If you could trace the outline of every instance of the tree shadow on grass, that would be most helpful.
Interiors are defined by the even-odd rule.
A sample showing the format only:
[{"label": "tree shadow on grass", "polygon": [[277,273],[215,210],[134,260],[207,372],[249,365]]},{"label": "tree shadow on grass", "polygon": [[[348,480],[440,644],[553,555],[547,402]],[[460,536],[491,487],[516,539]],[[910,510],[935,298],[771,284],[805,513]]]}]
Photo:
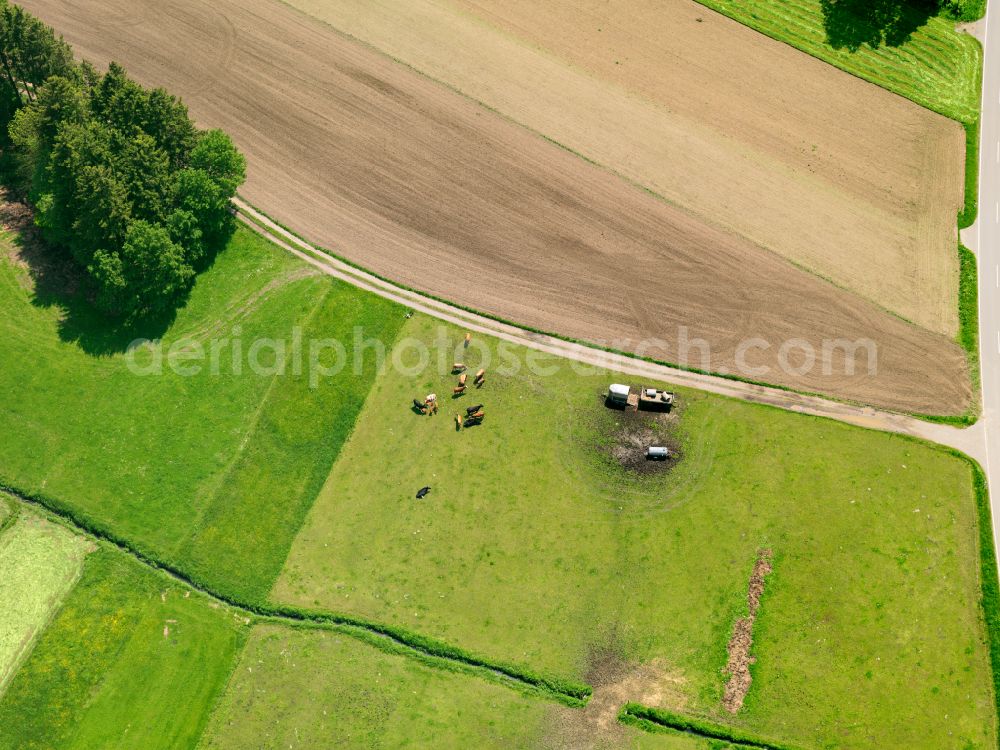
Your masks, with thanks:
[{"label": "tree shadow on grass", "polygon": [[93,304],[93,290],[86,275],[67,254],[46,244],[33,223],[31,210],[23,204],[10,200],[0,192],[0,225],[13,233],[12,240],[15,250],[15,262],[27,268],[33,287],[32,303],[40,308],[56,308],[60,311],[58,333],[62,341],[76,344],[86,353],[95,356],[109,356],[127,351],[130,343],[139,338],[160,339],[176,318],[175,310],[161,317],[126,322],[107,317]]},{"label": "tree shadow on grass", "polygon": [[834,49],[845,49],[854,52],[866,44],[875,50],[884,44],[890,47],[901,46],[911,38],[913,32],[924,25],[939,12],[938,0],[821,0],[827,41]]}]

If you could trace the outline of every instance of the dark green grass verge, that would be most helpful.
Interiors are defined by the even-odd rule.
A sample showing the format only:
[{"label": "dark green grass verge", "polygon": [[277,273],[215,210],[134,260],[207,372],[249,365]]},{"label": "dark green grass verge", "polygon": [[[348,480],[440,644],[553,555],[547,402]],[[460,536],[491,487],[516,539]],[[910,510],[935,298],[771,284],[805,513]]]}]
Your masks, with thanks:
[{"label": "dark green grass verge", "polygon": [[740,748],[752,748],[760,750],[802,750],[802,748],[762,738],[752,734],[721,725],[684,716],[667,710],[652,708],[629,702],[621,710],[617,719],[622,723],[651,732],[677,732],[711,740],[721,740],[732,744]]},{"label": "dark green grass verge", "polygon": [[399,627],[370,621],[360,617],[288,606],[265,605],[213,590],[203,578],[159,559],[147,549],[119,536],[108,527],[63,502],[37,494],[25,492],[0,482],[0,490],[22,501],[49,513],[99,541],[110,544],[150,567],[164,572],[183,583],[225,604],[263,618],[268,618],[302,626],[337,627],[350,634],[363,637],[367,642],[398,650],[393,653],[408,653],[440,666],[442,661],[452,662],[452,668],[468,668],[533,691],[570,706],[583,706],[592,693],[590,686],[571,680],[540,674],[524,666],[492,661],[470,653],[458,647]]},{"label": "dark green grass verge", "polygon": [[997,714],[1000,717],[1000,585],[993,531],[993,521],[989,493],[985,477],[979,464],[961,452],[952,450],[952,454],[968,462],[972,473],[978,518],[981,599],[980,603],[986,631],[993,683],[994,700]]},{"label": "dark green grass verge", "polygon": [[5,514],[0,517],[0,535],[16,522],[20,512],[20,506],[15,502],[10,501],[0,494],[0,506],[6,509]]},{"label": "dark green grass verge", "polygon": [[[374,278],[392,285],[401,290],[418,294],[422,297],[448,305],[456,309],[524,331],[548,337],[552,339],[583,346],[593,350],[623,356],[632,359],[684,371],[800,395],[820,398],[835,402],[864,407],[870,404],[838,398],[822,393],[798,390],[790,387],[726,373],[720,373],[657,359],[567,336],[510,320],[495,314],[469,307],[406,285],[372,271],[324,247],[314,243],[240,196],[247,204],[285,231],[305,243],[315,252],[329,257]],[[933,415],[917,413],[907,413],[907,415],[928,422],[946,424],[962,427],[974,424],[978,418],[978,414],[948,415]],[[239,210],[240,215],[253,227],[267,236],[285,242],[285,239],[247,213]]]},{"label": "dark green grass verge", "polygon": [[972,225],[976,220],[978,213],[979,150],[980,118],[971,123],[963,123],[966,138],[964,204],[962,211],[958,215],[958,229],[964,229]]},{"label": "dark green grass verge", "polygon": [[980,380],[979,363],[978,277],[976,256],[964,246],[959,245],[960,269],[959,302],[959,327],[958,342],[967,353],[974,388],[978,389]]}]

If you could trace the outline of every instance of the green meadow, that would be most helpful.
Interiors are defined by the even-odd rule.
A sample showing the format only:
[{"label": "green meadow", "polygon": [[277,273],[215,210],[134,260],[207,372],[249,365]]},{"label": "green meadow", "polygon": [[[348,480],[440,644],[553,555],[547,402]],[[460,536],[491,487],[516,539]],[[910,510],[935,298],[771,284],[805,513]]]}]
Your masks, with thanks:
[{"label": "green meadow", "polygon": [[476,678],[428,667],[402,656],[389,654],[342,635],[262,624],[253,631],[227,689],[198,746],[203,750],[242,750],[249,747],[298,748],[302,750],[326,750],[330,748],[433,748],[463,750],[470,748],[614,748],[618,750],[719,750],[719,746],[690,736],[649,734],[617,724],[614,710],[607,716],[524,697],[509,689]]},{"label": "green meadow", "polygon": [[[115,329],[91,314],[78,295],[51,292],[54,271],[8,235],[0,271],[0,358],[0,428],[20,439],[0,443],[0,482],[95,531],[112,536],[226,598],[347,615],[443,642],[487,661],[594,687],[588,706],[579,709],[329,633],[259,624],[104,545],[87,557],[77,586],[48,600],[51,625],[16,658],[23,663],[0,700],[0,748],[191,747],[333,745],[463,747],[592,746],[683,749],[720,746],[679,734],[644,734],[615,720],[628,700],[804,747],[980,747],[997,743],[992,683],[979,604],[977,521],[971,467],[959,457],[913,440],[685,390],[670,416],[631,415],[605,408],[607,384],[630,379],[479,337],[463,350],[461,332],[321,276],[243,229],[200,280],[178,317],[145,331]],[[727,644],[736,619],[745,613],[749,572],[762,548],[775,557],[753,633],[753,681],[742,710],[733,717],[721,707]],[[388,353],[311,382],[309,365],[296,371],[293,350],[270,347],[257,368],[233,365],[233,341],[339,339],[351,354],[357,333],[382,342]],[[218,372],[177,373],[192,351],[228,341]],[[485,386],[452,399],[454,359],[488,369]],[[646,444],[674,446],[681,458],[656,467],[641,458]],[[485,423],[458,430],[454,416],[483,403]],[[431,391],[440,395],[440,413],[420,415],[412,405]],[[24,522],[1,503],[7,521],[0,545]],[[156,352],[173,352],[158,371]]]},{"label": "green meadow", "polygon": [[15,750],[70,748],[77,750],[104,748],[148,750],[194,747],[214,702],[224,687],[248,629],[241,618],[112,549],[102,548],[88,556],[82,577],[0,700],[0,747]]},{"label": "green meadow", "polygon": [[[0,532],[0,601],[7,603],[0,611],[0,696],[7,685],[79,577],[88,548],[87,542],[66,529],[27,513],[20,513],[6,529]],[[4,502],[0,495],[0,529],[16,508]]]},{"label": "green meadow", "polygon": [[[417,347],[411,344],[379,377],[357,424],[310,513],[271,596],[275,602],[348,613],[441,639],[490,659],[595,684],[602,660],[657,665],[681,687],[663,706],[750,728],[763,735],[809,746],[946,746],[957,736],[978,746],[995,742],[992,684],[980,612],[976,515],[970,466],[946,452],[911,440],[689,391],[680,392],[680,408],[658,427],[664,439],[674,441],[684,457],[667,472],[646,473],[629,459],[644,448],[649,419],[606,409],[601,396],[618,375],[583,371],[557,359],[478,339],[465,355],[472,371],[488,356],[490,370],[485,387],[451,401],[452,376],[415,368]],[[754,681],[743,712],[733,718],[720,707],[726,646],[735,618],[745,613],[748,580],[758,549],[772,549],[775,561],[756,626]],[[462,333],[417,316],[404,327],[399,341],[449,342],[437,359],[450,363]],[[453,414],[481,401],[485,424],[457,431]],[[432,391],[445,396],[437,416],[414,414],[410,401]],[[413,496],[425,484],[433,488],[423,501]]]},{"label": "green meadow", "polygon": [[[207,585],[247,601],[262,598],[282,566],[291,540],[361,408],[376,366],[373,357],[356,372],[351,366],[311,387],[304,349],[297,361],[292,342],[297,330],[303,341],[334,336],[350,342],[355,328],[391,343],[404,315],[397,307],[321,276],[256,235],[241,229],[199,281],[187,305],[169,323],[118,331],[90,309],[81,292],[67,295],[63,268],[36,249],[17,247],[22,240],[8,234],[0,246],[0,431],[18,438],[0,442],[0,481],[24,493],[40,495],[98,529],[109,530],[157,559],[167,561]],[[253,342],[263,339],[284,340],[284,351],[263,344],[250,359]],[[128,349],[139,338],[158,340],[161,345]],[[210,360],[213,343],[219,347],[214,370]],[[205,360],[189,359],[201,347]],[[177,373],[194,368],[201,371],[188,377]]]}]

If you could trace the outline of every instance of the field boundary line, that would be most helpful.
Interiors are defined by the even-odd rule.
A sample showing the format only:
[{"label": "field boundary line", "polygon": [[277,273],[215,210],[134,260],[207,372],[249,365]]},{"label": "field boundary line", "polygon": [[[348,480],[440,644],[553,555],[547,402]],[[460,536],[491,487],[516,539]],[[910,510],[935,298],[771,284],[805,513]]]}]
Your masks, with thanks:
[{"label": "field boundary line", "polygon": [[710,740],[723,741],[740,748],[751,748],[755,750],[804,750],[804,748],[764,739],[738,730],[696,719],[690,719],[670,711],[652,708],[633,702],[625,704],[618,716],[619,722],[652,733],[678,733]]},{"label": "field boundary line", "polygon": [[984,450],[980,426],[958,428],[945,421],[934,421],[857,404],[832,400],[816,394],[798,392],[778,386],[686,368],[562,337],[472,310],[398,284],[366,270],[301,238],[238,196],[233,202],[243,223],[278,246],[333,277],[441,320],[519,345],[605,369],[666,382],[720,395],[818,417],[824,417],[866,428],[908,435],[957,449],[980,459]]},{"label": "field boundary line", "polygon": [[[13,500],[14,514],[19,514],[22,505],[98,544],[113,548],[147,568],[246,618],[248,624],[271,624],[293,629],[332,632],[353,638],[387,653],[413,659],[428,667],[479,678],[514,690],[528,697],[551,700],[573,708],[582,708],[589,701],[592,691],[590,685],[534,674],[522,667],[496,662],[469,654],[456,647],[394,626],[382,624],[345,614],[301,609],[283,605],[253,604],[220,593],[202,584],[174,566],[162,561],[110,531],[101,528],[59,502],[41,495],[24,492],[0,480],[0,500],[5,495]],[[619,721],[650,731],[678,731],[708,739],[726,739],[737,747],[753,748],[757,750],[804,750],[798,747],[752,740],[735,740],[739,731],[719,725],[706,725],[700,719],[671,714],[676,727],[635,716],[636,711],[654,711],[638,704],[625,703],[619,715]]]},{"label": "field boundary line", "polygon": [[[783,38],[776,33],[771,33],[750,23],[746,20],[731,14],[710,0],[693,0],[699,5],[710,11],[730,20],[751,31],[790,47],[812,58],[829,65],[841,71],[891,93],[945,118],[964,124],[971,123],[956,113],[949,113],[945,107],[934,106],[929,98],[925,100],[906,95],[889,80],[881,81],[875,80],[874,76],[867,76],[860,70],[852,70],[830,58],[824,57],[789,38]],[[975,36],[956,29],[954,33],[966,35],[979,43]],[[982,46],[978,44],[980,53],[979,70],[982,71]],[[956,26],[960,23],[970,23],[974,21],[961,21],[949,18]],[[970,116],[972,120],[978,119],[978,113]]]},{"label": "field boundary line", "polygon": [[278,623],[291,627],[337,631],[356,638],[385,651],[414,658],[430,666],[482,677],[519,691],[559,702],[572,707],[582,707],[590,698],[591,686],[574,681],[533,672],[525,666],[494,661],[465,651],[459,647],[395,626],[342,613],[302,609],[291,606],[249,602],[219,592],[204,584],[172,563],[164,561],[55,499],[21,490],[0,479],[0,491],[22,504],[40,511],[47,517],[94,541],[111,546],[148,568],[159,571],[169,578],[258,622]]},{"label": "field boundary line", "polygon": [[[182,548],[188,549],[194,545],[194,541],[202,530],[205,517],[214,507],[221,489],[230,478],[246,452],[247,447],[258,432],[262,416],[269,404],[273,392],[279,378],[276,371],[271,377],[270,381],[265,389],[260,402],[251,414],[246,432],[242,437],[236,451],[216,478],[212,481],[211,500],[210,504],[197,510],[193,515],[197,521],[194,533],[187,539]],[[325,292],[302,321],[306,326],[329,295]],[[288,361],[291,356],[291,352],[286,352],[282,367],[287,367]]]}]

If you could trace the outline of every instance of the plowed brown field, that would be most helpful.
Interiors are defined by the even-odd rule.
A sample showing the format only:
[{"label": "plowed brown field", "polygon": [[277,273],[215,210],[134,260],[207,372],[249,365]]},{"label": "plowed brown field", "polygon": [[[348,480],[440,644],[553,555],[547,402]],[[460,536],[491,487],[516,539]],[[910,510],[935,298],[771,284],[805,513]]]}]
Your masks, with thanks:
[{"label": "plowed brown field", "polygon": [[957,330],[956,214],[963,201],[964,133],[959,124],[762,35],[689,0],[288,0],[290,4],[360,39],[671,200],[706,220],[738,233],[928,329],[953,336]]},{"label": "plowed brown field", "polygon": [[[247,154],[250,170],[245,197],[311,238],[394,280],[523,323],[583,339],[662,338],[670,345],[646,347],[646,354],[677,362],[678,327],[711,344],[710,368],[734,372],[740,342],[759,336],[771,347],[751,350],[747,363],[771,368],[762,380],[894,408],[937,413],[959,413],[969,404],[970,388],[962,350],[946,337],[912,326],[859,298],[790,265],[786,260],[648,194],[398,63],[273,0],[201,2],[194,0],[24,0],[22,5],[56,27],[85,56],[98,63],[119,59],[137,79],[181,93],[202,125],[227,128]],[[802,376],[785,372],[778,361],[781,342],[799,338],[820,352],[824,339],[872,338],[879,346],[877,375],[870,376],[863,362],[852,376],[836,360],[829,375],[818,365]],[[701,365],[697,352],[688,364]]]}]

